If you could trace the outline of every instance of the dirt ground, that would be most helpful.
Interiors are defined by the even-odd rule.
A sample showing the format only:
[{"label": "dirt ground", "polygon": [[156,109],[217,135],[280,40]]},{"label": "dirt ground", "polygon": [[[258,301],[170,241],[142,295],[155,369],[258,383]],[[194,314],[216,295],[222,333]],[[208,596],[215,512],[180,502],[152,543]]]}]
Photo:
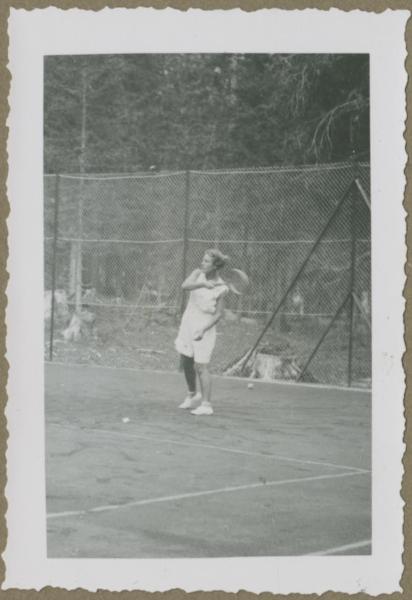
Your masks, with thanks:
[{"label": "dirt ground", "polygon": [[[62,335],[63,323],[57,323],[53,346],[53,359],[58,362],[176,371],[180,363],[173,345],[179,324],[175,317],[150,311],[129,312],[115,307],[98,311],[94,326],[77,342],[64,340]],[[243,355],[254,344],[265,323],[265,319],[246,318],[238,321],[222,320],[218,325],[218,338],[211,365],[211,371],[218,375]],[[346,386],[348,382],[348,339],[345,322],[333,328],[325,339],[308,370],[309,381],[329,384]],[[298,364],[303,367],[328,323],[317,320],[304,322],[289,319],[284,328],[271,327],[261,343],[268,345],[281,355],[295,356]],[[364,331],[358,329],[353,348],[353,386],[370,388],[370,343]],[[45,332],[45,359],[49,360],[49,328]]]}]

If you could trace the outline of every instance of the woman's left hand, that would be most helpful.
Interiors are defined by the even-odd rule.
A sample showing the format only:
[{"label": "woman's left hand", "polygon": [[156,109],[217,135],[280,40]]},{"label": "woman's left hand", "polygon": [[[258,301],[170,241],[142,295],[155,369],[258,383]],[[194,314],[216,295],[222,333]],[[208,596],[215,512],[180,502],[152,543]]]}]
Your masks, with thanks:
[{"label": "woman's left hand", "polygon": [[204,334],[204,331],[200,329],[200,330],[195,331],[193,338],[196,341],[201,340]]}]

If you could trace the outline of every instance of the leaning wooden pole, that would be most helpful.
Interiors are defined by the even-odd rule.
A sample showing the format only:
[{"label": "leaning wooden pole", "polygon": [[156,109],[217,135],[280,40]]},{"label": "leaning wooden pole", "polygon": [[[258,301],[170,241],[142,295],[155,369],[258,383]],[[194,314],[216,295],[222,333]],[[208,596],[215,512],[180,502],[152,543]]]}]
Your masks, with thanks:
[{"label": "leaning wooden pole", "polygon": [[256,349],[276,317],[291,291],[300,277],[314,253],[337,216],[347,197],[351,192],[353,188],[353,180],[342,196],[322,230],[317,239],[311,248],[307,256],[303,262],[278,303],[268,321],[252,347],[246,355],[240,372],[243,373],[250,358]]}]

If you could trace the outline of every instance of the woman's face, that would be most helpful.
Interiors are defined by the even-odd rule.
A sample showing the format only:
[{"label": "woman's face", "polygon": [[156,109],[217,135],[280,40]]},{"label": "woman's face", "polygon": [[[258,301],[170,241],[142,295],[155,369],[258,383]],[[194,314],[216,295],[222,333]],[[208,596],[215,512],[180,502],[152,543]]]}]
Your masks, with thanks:
[{"label": "woman's face", "polygon": [[210,255],[206,253],[203,257],[203,258],[201,262],[201,270],[206,274],[216,270],[216,268],[214,265],[213,259]]}]

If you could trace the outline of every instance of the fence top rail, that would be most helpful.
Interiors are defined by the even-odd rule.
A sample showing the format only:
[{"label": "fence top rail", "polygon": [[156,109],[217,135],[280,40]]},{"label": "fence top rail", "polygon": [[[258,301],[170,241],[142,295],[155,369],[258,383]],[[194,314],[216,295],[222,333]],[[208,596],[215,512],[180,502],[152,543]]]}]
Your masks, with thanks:
[{"label": "fence top rail", "polygon": [[[316,239],[295,239],[267,240],[245,239],[200,239],[188,238],[189,242],[197,243],[240,244],[256,244],[277,245],[300,244],[309,244],[311,245],[315,243]],[[326,244],[347,243],[352,242],[352,238],[326,238],[321,242]],[[370,238],[359,238],[356,242],[370,242]]]},{"label": "fence top rail", "polygon": [[[188,238],[187,241],[191,243],[216,244],[230,244],[281,245],[302,244],[313,245],[316,239],[298,239],[276,240],[236,239],[200,239]],[[162,244],[183,243],[184,238],[170,239],[142,240],[136,240],[116,238],[89,238],[85,237],[81,238],[76,237],[58,236],[59,242],[88,243],[112,243],[135,244]],[[352,243],[352,238],[333,238],[331,239],[325,239],[320,243],[325,244],[329,244]],[[357,243],[370,243],[370,238],[358,238]],[[55,237],[47,236],[43,239],[46,241],[53,241]]]},{"label": "fence top rail", "polygon": [[[284,166],[262,167],[246,169],[231,169],[223,170],[225,169],[207,170],[191,170],[190,173],[204,175],[212,174],[217,175],[246,174],[250,174],[254,173],[261,174],[270,174],[292,172],[297,173],[302,172],[347,169],[353,168],[353,163],[349,162],[344,162],[340,163],[319,164],[307,165],[290,165]],[[369,167],[369,163],[357,163],[361,167]]]},{"label": "fence top rail", "polygon": [[[113,174],[109,173],[92,173],[88,174],[70,173],[45,173],[44,178],[51,178],[57,175],[64,179],[103,181],[130,179],[160,178],[183,175],[187,172],[198,175],[223,175],[250,174],[254,173],[259,174],[270,174],[292,172],[320,171],[346,169],[353,167],[353,162],[345,161],[347,162],[314,164],[261,167],[222,169],[165,171],[152,173],[148,172],[122,173]],[[370,168],[370,162],[359,162],[358,166],[365,168]]]},{"label": "fence top rail", "polygon": [[[56,238],[60,242],[64,242],[92,244],[107,244],[144,245],[169,244],[184,243],[184,238],[165,239],[143,240],[115,238],[94,238],[58,235]],[[273,240],[239,239],[210,239],[188,238],[186,242],[198,244],[242,244],[278,246],[301,244],[308,245],[313,245],[316,239],[295,239]],[[326,238],[320,243],[324,245],[329,244],[343,244],[352,243],[352,238]],[[363,243],[370,244],[372,238],[358,238],[356,243]],[[42,239],[46,242],[53,241],[56,237],[48,235]]]}]

